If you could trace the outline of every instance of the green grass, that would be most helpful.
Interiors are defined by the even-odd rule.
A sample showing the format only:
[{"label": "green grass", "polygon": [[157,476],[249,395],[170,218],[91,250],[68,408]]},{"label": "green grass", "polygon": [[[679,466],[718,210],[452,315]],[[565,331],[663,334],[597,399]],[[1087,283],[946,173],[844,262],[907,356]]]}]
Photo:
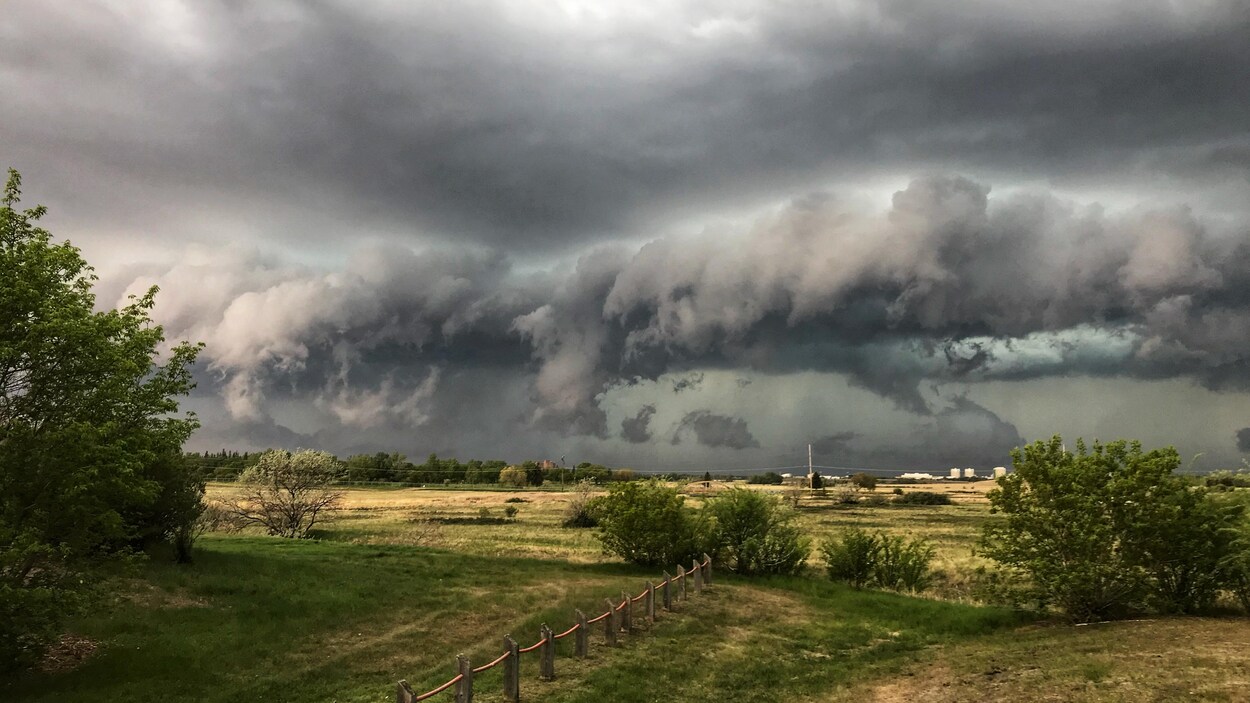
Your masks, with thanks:
[{"label": "green grass", "polygon": [[[498,515],[510,494],[365,490],[351,493],[350,508],[319,530],[320,540],[295,541],[264,537],[210,535],[201,541],[194,565],[150,563],[118,586],[123,595],[109,606],[72,624],[72,632],[100,643],[96,654],[71,671],[0,680],[0,700],[22,702],[77,700],[131,701],[390,701],[401,677],[423,692],[452,676],[455,654],[465,652],[478,665],[496,656],[508,632],[524,645],[534,642],[544,621],[559,631],[571,624],[575,607],[597,615],[605,598],[636,591],[659,574],[617,563],[603,554],[591,530],[561,528],[562,496],[527,492],[516,523],[447,525],[425,533],[412,518],[476,516],[483,506]],[[872,683],[922,668],[943,652],[959,652],[958,661],[983,669],[1014,666],[1027,670],[1041,652],[1065,652],[1062,638],[1084,637],[1099,647],[1116,641],[1090,627],[1074,635],[1032,626],[1020,634],[1021,617],[1009,611],[963,603],[847,589],[820,578],[818,563],[806,576],[743,579],[717,574],[713,588],[623,639],[621,648],[603,647],[601,629],[593,629],[590,659],[571,658],[571,638],[560,643],[555,682],[538,682],[535,656],[523,661],[522,696],[549,701],[772,700],[860,700],[870,697]],[[801,524],[819,539],[850,525],[930,538],[939,546],[939,563],[964,561],[988,513],[984,505],[859,507],[819,505],[803,511]],[[1132,666],[1077,653],[1053,660],[1046,685],[1101,691],[1123,679]],[[498,670],[478,676],[476,701],[501,700]],[[1218,635],[1234,643],[1244,639],[1236,628]],[[976,670],[951,684],[980,681]],[[981,689],[964,687],[967,696],[980,697]]]}]

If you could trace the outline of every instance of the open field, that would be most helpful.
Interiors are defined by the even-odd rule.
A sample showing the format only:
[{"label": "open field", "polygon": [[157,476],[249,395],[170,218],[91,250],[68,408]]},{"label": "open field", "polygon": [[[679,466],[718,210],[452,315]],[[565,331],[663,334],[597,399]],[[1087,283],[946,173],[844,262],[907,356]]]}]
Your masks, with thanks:
[{"label": "open field", "polygon": [[[155,562],[124,580],[124,596],[73,626],[73,633],[98,643],[97,652],[77,666],[0,683],[2,700],[392,701],[394,681],[406,677],[419,692],[448,679],[457,651],[484,662],[507,632],[529,645],[543,621],[560,630],[570,624],[574,607],[597,613],[602,600],[659,575],[603,556],[592,531],[559,527],[568,494],[540,491],[350,490],[345,510],[318,531],[318,540],[291,541],[259,536],[210,535],[203,538],[196,563],[186,568]],[[1036,622],[1006,610],[973,604],[957,577],[989,512],[982,501],[946,506],[841,506],[830,500],[805,502],[800,520],[818,538],[853,524],[933,539],[944,576],[930,599],[850,590],[826,581],[815,569],[807,576],[748,580],[717,575],[715,587],[611,650],[592,637],[591,657],[582,663],[560,652],[554,682],[538,682],[533,658],[526,661],[521,690],[528,700],[581,701],[738,700],[853,701],[1077,700],[1088,701],[1244,700],[1250,673],[1250,620],[1170,619],[1081,627]],[[500,700],[498,672],[479,677],[477,701]],[[511,497],[523,497],[515,522],[497,521]]]}]

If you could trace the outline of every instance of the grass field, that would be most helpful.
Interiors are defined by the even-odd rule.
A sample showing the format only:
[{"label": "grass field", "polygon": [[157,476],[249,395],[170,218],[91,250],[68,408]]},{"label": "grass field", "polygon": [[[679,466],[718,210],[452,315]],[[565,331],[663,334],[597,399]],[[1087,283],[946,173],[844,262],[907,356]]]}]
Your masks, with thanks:
[{"label": "grass field", "polygon": [[[568,494],[541,491],[351,490],[345,508],[310,541],[214,534],[203,537],[193,566],[150,563],[120,584],[123,595],[73,626],[73,634],[97,643],[96,653],[72,668],[0,682],[0,699],[7,701],[101,700],[110,701],[393,701],[394,681],[406,677],[419,692],[448,679],[459,651],[482,663],[499,651],[502,636],[511,632],[523,645],[536,641],[541,622],[560,630],[570,624],[574,607],[596,614],[605,597],[638,591],[644,579],[659,576],[604,557],[591,531],[559,527]],[[556,701],[771,700],[840,701],[1084,700],[1089,701],[1249,700],[1250,624],[1246,619],[1169,619],[1078,628],[1034,621],[1010,611],[973,604],[958,580],[980,526],[989,516],[980,491],[963,486],[954,506],[869,508],[814,501],[803,506],[801,521],[818,538],[851,524],[928,537],[938,548],[938,567],[945,575],[931,598],[853,591],[823,580],[816,569],[806,576],[747,580],[717,576],[715,587],[609,650],[593,635],[591,657],[580,662],[560,652],[555,682],[538,682],[535,661],[529,657],[521,680],[524,698]],[[498,672],[479,677],[477,701],[500,701]],[[515,522],[495,522],[508,504],[520,508]],[[529,502],[506,504],[515,495]]]}]

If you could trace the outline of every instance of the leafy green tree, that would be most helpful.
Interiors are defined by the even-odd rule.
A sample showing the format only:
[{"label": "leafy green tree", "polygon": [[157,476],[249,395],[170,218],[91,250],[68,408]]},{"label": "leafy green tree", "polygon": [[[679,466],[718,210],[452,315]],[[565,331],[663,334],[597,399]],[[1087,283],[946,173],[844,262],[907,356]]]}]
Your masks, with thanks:
[{"label": "leafy green tree", "polygon": [[92,270],[69,242],[54,243],[49,232],[37,226],[45,208],[20,209],[20,176],[11,169],[0,204],[0,355],[0,602],[0,666],[30,662],[78,599],[72,592],[88,564],[124,550],[148,548],[160,541],[175,545],[179,558],[188,559],[193,525],[201,509],[202,480],[183,458],[182,445],[197,425],[193,415],[178,415],[177,398],[193,388],[190,370],[199,346],[175,344],[161,359],[162,329],[149,321],[156,292],[154,287],[119,310],[95,311]]},{"label": "leafy green tree", "polygon": [[737,486],[710,500],[706,508],[709,517],[707,543],[718,561],[737,573],[747,574],[770,573],[793,573],[801,568],[810,552],[811,540],[804,535],[795,523],[796,513],[783,505],[778,497]]},{"label": "leafy green tree", "polygon": [[508,466],[500,470],[498,480],[499,484],[515,488],[524,488],[527,484],[527,473],[519,467],[513,466]]},{"label": "leafy green tree", "polygon": [[606,495],[596,499],[594,513],[599,522],[599,537],[606,553],[615,555],[635,564],[650,566],[669,566],[686,561],[698,554],[698,524],[692,511],[685,507],[684,498],[674,489],[653,480],[613,483]]},{"label": "leafy green tree", "polygon": [[544,472],[537,462],[533,461],[526,461],[521,464],[520,468],[525,472],[528,485],[535,486],[539,486],[543,485],[545,478]]},{"label": "leafy green tree", "polygon": [[1075,620],[1105,619],[1150,606],[1167,611],[1193,612],[1210,606],[1227,578],[1221,564],[1227,563],[1239,510],[1212,503],[1208,495],[1172,473],[1180,466],[1180,457],[1172,447],[1144,452],[1139,443],[1120,441],[1088,448],[1078,440],[1076,453],[1066,451],[1058,435],[1047,442],[1041,441],[1013,451],[1014,471],[998,480],[998,487],[989,494],[992,511],[1003,517],[984,528],[980,552],[1029,579],[1041,601],[1055,605]]}]

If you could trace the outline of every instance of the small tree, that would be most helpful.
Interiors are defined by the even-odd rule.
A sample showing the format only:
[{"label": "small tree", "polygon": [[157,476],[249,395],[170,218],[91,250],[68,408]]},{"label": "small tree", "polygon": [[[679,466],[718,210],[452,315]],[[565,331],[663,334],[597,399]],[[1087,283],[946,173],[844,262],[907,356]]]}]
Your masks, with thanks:
[{"label": "small tree", "polygon": [[1004,517],[984,528],[980,552],[1029,579],[1043,602],[1053,603],[1075,620],[1103,619],[1148,606],[1167,611],[1193,612],[1210,606],[1225,581],[1229,554],[1233,547],[1232,528],[1239,514],[1238,508],[1215,505],[1206,493],[1173,474],[1181,460],[1173,447],[1144,452],[1139,443],[1120,441],[1088,448],[1078,440],[1076,453],[1066,452],[1058,435],[1047,442],[1039,442],[1013,451],[1014,471],[998,480],[998,488],[988,494],[992,511]]},{"label": "small tree", "polygon": [[870,492],[875,491],[877,484],[877,477],[861,472],[850,476],[850,482],[855,490],[866,490]]},{"label": "small tree", "polygon": [[342,476],[342,466],[331,454],[306,449],[293,454],[279,449],[263,453],[259,462],[239,476],[241,487],[238,494],[225,501],[227,510],[242,523],[262,525],[270,534],[290,538],[306,538],[325,511],[336,507],[344,494],[330,485]]},{"label": "small tree", "polygon": [[523,488],[528,484],[527,476],[527,472],[522,469],[515,466],[508,466],[500,470],[499,474],[498,483],[502,485],[517,489]]},{"label": "small tree", "polygon": [[587,478],[574,485],[563,523],[564,527],[584,528],[598,526],[598,520],[594,514],[595,498],[594,494],[595,488],[594,483]]},{"label": "small tree", "polygon": [[736,487],[709,501],[706,510],[709,516],[707,541],[719,561],[735,572],[744,574],[767,573],[794,573],[804,564],[810,551],[811,540],[803,535],[795,523],[796,513],[782,505],[779,498],[746,488]]},{"label": "small tree", "polygon": [[599,537],[606,553],[615,555],[635,564],[650,566],[671,565],[686,561],[698,553],[697,525],[691,511],[684,506],[684,498],[676,490],[653,480],[613,483],[607,495],[597,499],[595,512],[600,526]]}]

